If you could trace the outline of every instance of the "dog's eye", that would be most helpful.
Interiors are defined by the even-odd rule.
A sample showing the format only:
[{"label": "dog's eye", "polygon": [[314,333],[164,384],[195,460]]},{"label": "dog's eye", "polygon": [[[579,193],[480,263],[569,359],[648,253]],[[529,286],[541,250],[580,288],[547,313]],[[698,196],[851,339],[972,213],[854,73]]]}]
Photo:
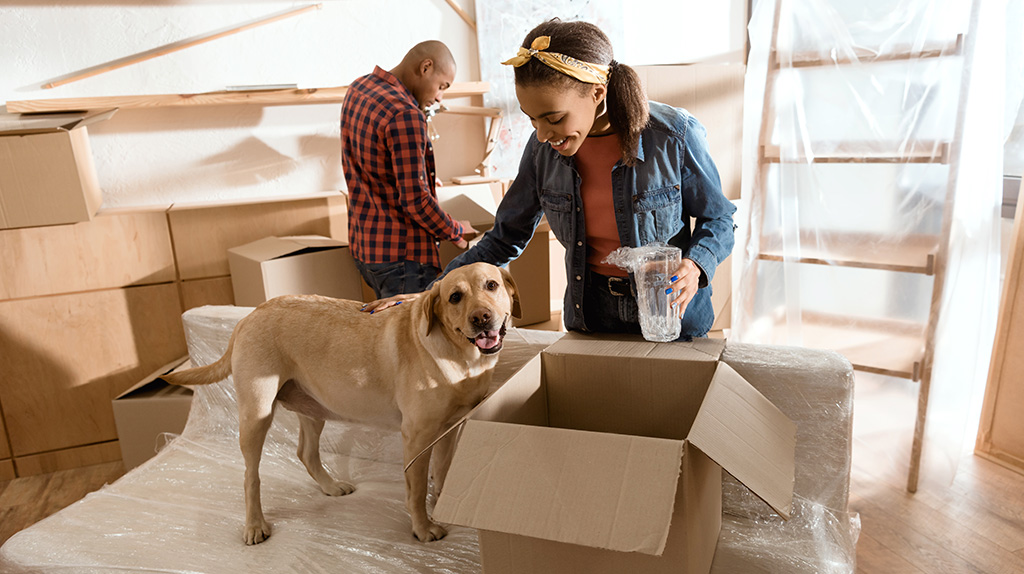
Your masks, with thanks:
[{"label": "dog's eye", "polygon": [[499,286],[498,282],[493,280],[490,280],[486,285],[486,289],[490,291],[492,291],[496,290]]},{"label": "dog's eye", "polygon": [[449,297],[449,302],[453,304],[456,304],[460,302],[462,298],[462,293],[458,291],[454,291]]}]

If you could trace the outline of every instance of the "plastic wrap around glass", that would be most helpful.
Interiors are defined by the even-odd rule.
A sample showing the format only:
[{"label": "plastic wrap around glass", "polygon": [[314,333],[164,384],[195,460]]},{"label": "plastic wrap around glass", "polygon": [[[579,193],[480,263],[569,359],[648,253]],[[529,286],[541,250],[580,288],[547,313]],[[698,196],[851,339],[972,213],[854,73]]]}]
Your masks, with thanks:
[{"label": "plastic wrap around glass", "polygon": [[681,331],[681,322],[672,303],[673,295],[667,292],[673,277],[681,264],[681,250],[677,247],[661,243],[655,243],[635,248],[621,247],[607,256],[605,262],[627,269],[634,274],[636,284],[641,330],[645,339],[654,342],[665,342],[677,339]]}]

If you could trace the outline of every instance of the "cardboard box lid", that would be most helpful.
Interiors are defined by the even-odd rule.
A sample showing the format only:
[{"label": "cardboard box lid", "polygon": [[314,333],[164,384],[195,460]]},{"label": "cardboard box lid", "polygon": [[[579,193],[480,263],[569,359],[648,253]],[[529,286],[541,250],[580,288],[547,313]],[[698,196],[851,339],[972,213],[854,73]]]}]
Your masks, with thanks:
[{"label": "cardboard box lid", "polygon": [[586,354],[599,356],[664,359],[694,362],[718,362],[726,344],[725,339],[698,338],[688,342],[655,343],[637,338],[625,338],[621,335],[613,334],[583,334],[576,332],[569,332],[544,351],[549,354]]},{"label": "cardboard box lid", "polygon": [[783,517],[787,519],[791,517],[795,470],[796,425],[727,364],[720,362],[687,439],[761,498]]},{"label": "cardboard box lid", "polygon": [[281,237],[271,236],[240,246],[229,249],[228,252],[258,262],[267,261],[302,252],[311,252],[348,246],[345,242],[321,236],[310,235],[312,236],[293,236]]},{"label": "cardboard box lid", "polygon": [[474,228],[488,227],[494,223],[497,206],[489,184],[480,184],[478,185],[444,186],[437,189],[437,195],[440,206],[452,217],[459,220],[468,220]]},{"label": "cardboard box lid", "polygon": [[685,441],[470,420],[466,423],[445,486],[433,512],[434,518],[443,522],[611,550],[659,555],[664,551],[670,527]]},{"label": "cardboard box lid", "polygon": [[115,397],[115,401],[129,397],[154,396],[165,394],[177,393],[190,395],[194,392],[186,387],[172,386],[161,380],[160,377],[175,371],[191,368],[191,362],[189,356],[184,356],[168,363],[159,368],[142,379],[131,387]]},{"label": "cardboard box lid", "polygon": [[117,108],[108,110],[90,113],[60,114],[48,114],[36,116],[24,116],[11,120],[0,120],[0,136],[12,136],[69,131],[87,126],[110,118],[116,113]]}]

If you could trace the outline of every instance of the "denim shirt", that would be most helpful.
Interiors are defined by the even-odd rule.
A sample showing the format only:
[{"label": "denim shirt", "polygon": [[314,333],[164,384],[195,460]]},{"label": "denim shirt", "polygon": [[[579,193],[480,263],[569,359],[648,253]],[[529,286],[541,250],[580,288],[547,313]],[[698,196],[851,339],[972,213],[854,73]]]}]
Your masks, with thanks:
[{"label": "denim shirt", "polygon": [[[684,257],[692,259],[702,270],[698,292],[687,308],[683,320],[683,335],[705,335],[714,322],[710,282],[717,266],[731,253],[734,244],[733,205],[722,193],[719,174],[709,152],[705,128],[686,110],[650,101],[650,122],[641,133],[636,166],[625,166],[620,159],[612,169],[612,189],[616,223],[621,245],[635,247],[659,241],[680,247]],[[565,294],[563,316],[566,329],[587,331],[583,308],[587,247],[579,177],[572,157],[564,157],[536,138],[535,132],[523,152],[518,174],[499,206],[494,227],[483,236],[477,245],[451,262],[445,271],[467,264],[481,261],[503,266],[520,255],[530,240],[542,216],[546,216],[555,236],[566,249],[565,261],[568,284]],[[691,216],[696,222],[691,230]]]}]

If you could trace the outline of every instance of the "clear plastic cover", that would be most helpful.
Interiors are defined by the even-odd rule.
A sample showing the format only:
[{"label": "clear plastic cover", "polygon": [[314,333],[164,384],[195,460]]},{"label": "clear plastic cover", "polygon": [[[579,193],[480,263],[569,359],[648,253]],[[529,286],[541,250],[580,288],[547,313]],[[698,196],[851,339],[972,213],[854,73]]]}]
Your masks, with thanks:
[{"label": "clear plastic cover", "polygon": [[670,302],[674,297],[666,292],[681,262],[681,249],[664,243],[656,242],[638,247],[620,247],[608,254],[602,262],[625,269],[631,273],[636,283],[638,310],[642,334],[646,340],[657,342],[675,341],[681,333],[681,323]]},{"label": "clear plastic cover", "polygon": [[[733,310],[733,337],[744,342],[837,349],[864,371],[928,384],[894,385],[914,393],[904,400],[917,405],[917,389],[927,389],[921,479],[948,485],[961,454],[974,389],[985,382],[994,331],[999,273],[999,216],[1002,150],[1004,1],[912,0],[901,2],[774,2],[757,2],[749,26],[751,49],[745,83],[743,196],[749,220],[740,222],[737,244],[744,247],[734,260],[737,289]],[[898,441],[904,466],[910,462],[910,432]]]},{"label": "clear plastic cover", "polygon": [[[244,509],[242,490],[243,464],[238,445],[237,414],[231,380],[197,388],[186,428],[153,458],[97,492],[10,538],[0,550],[0,571],[13,574],[73,571],[86,574],[117,572],[216,573],[258,572],[430,573],[474,574],[481,570],[476,530],[453,526],[444,540],[423,545],[412,537],[405,504],[399,433],[328,421],[322,439],[323,459],[331,474],[354,482],[357,491],[345,497],[325,497],[296,458],[298,423],[293,413],[279,408],[265,445],[261,468],[263,507],[274,531],[265,543],[247,547],[242,540]],[[785,522],[739,483],[725,479],[723,527],[712,572],[853,573],[858,522],[848,511],[852,378],[849,363],[833,352],[730,343],[722,357],[798,424],[794,517]],[[205,365],[221,357],[235,324],[252,309],[237,307],[205,307],[185,312],[184,325],[193,364]],[[520,366],[562,335],[557,332],[509,329],[494,380],[504,381]]]},{"label": "clear plastic cover", "polygon": [[723,483],[723,524],[712,572],[719,574],[747,572],[852,574],[855,570],[856,544],[860,530],[859,515],[848,510],[852,441],[854,376],[849,362],[836,352],[787,347],[758,345],[729,342],[721,358],[750,382],[797,425],[793,515],[788,521],[781,518],[765,503],[727,473]]}]

